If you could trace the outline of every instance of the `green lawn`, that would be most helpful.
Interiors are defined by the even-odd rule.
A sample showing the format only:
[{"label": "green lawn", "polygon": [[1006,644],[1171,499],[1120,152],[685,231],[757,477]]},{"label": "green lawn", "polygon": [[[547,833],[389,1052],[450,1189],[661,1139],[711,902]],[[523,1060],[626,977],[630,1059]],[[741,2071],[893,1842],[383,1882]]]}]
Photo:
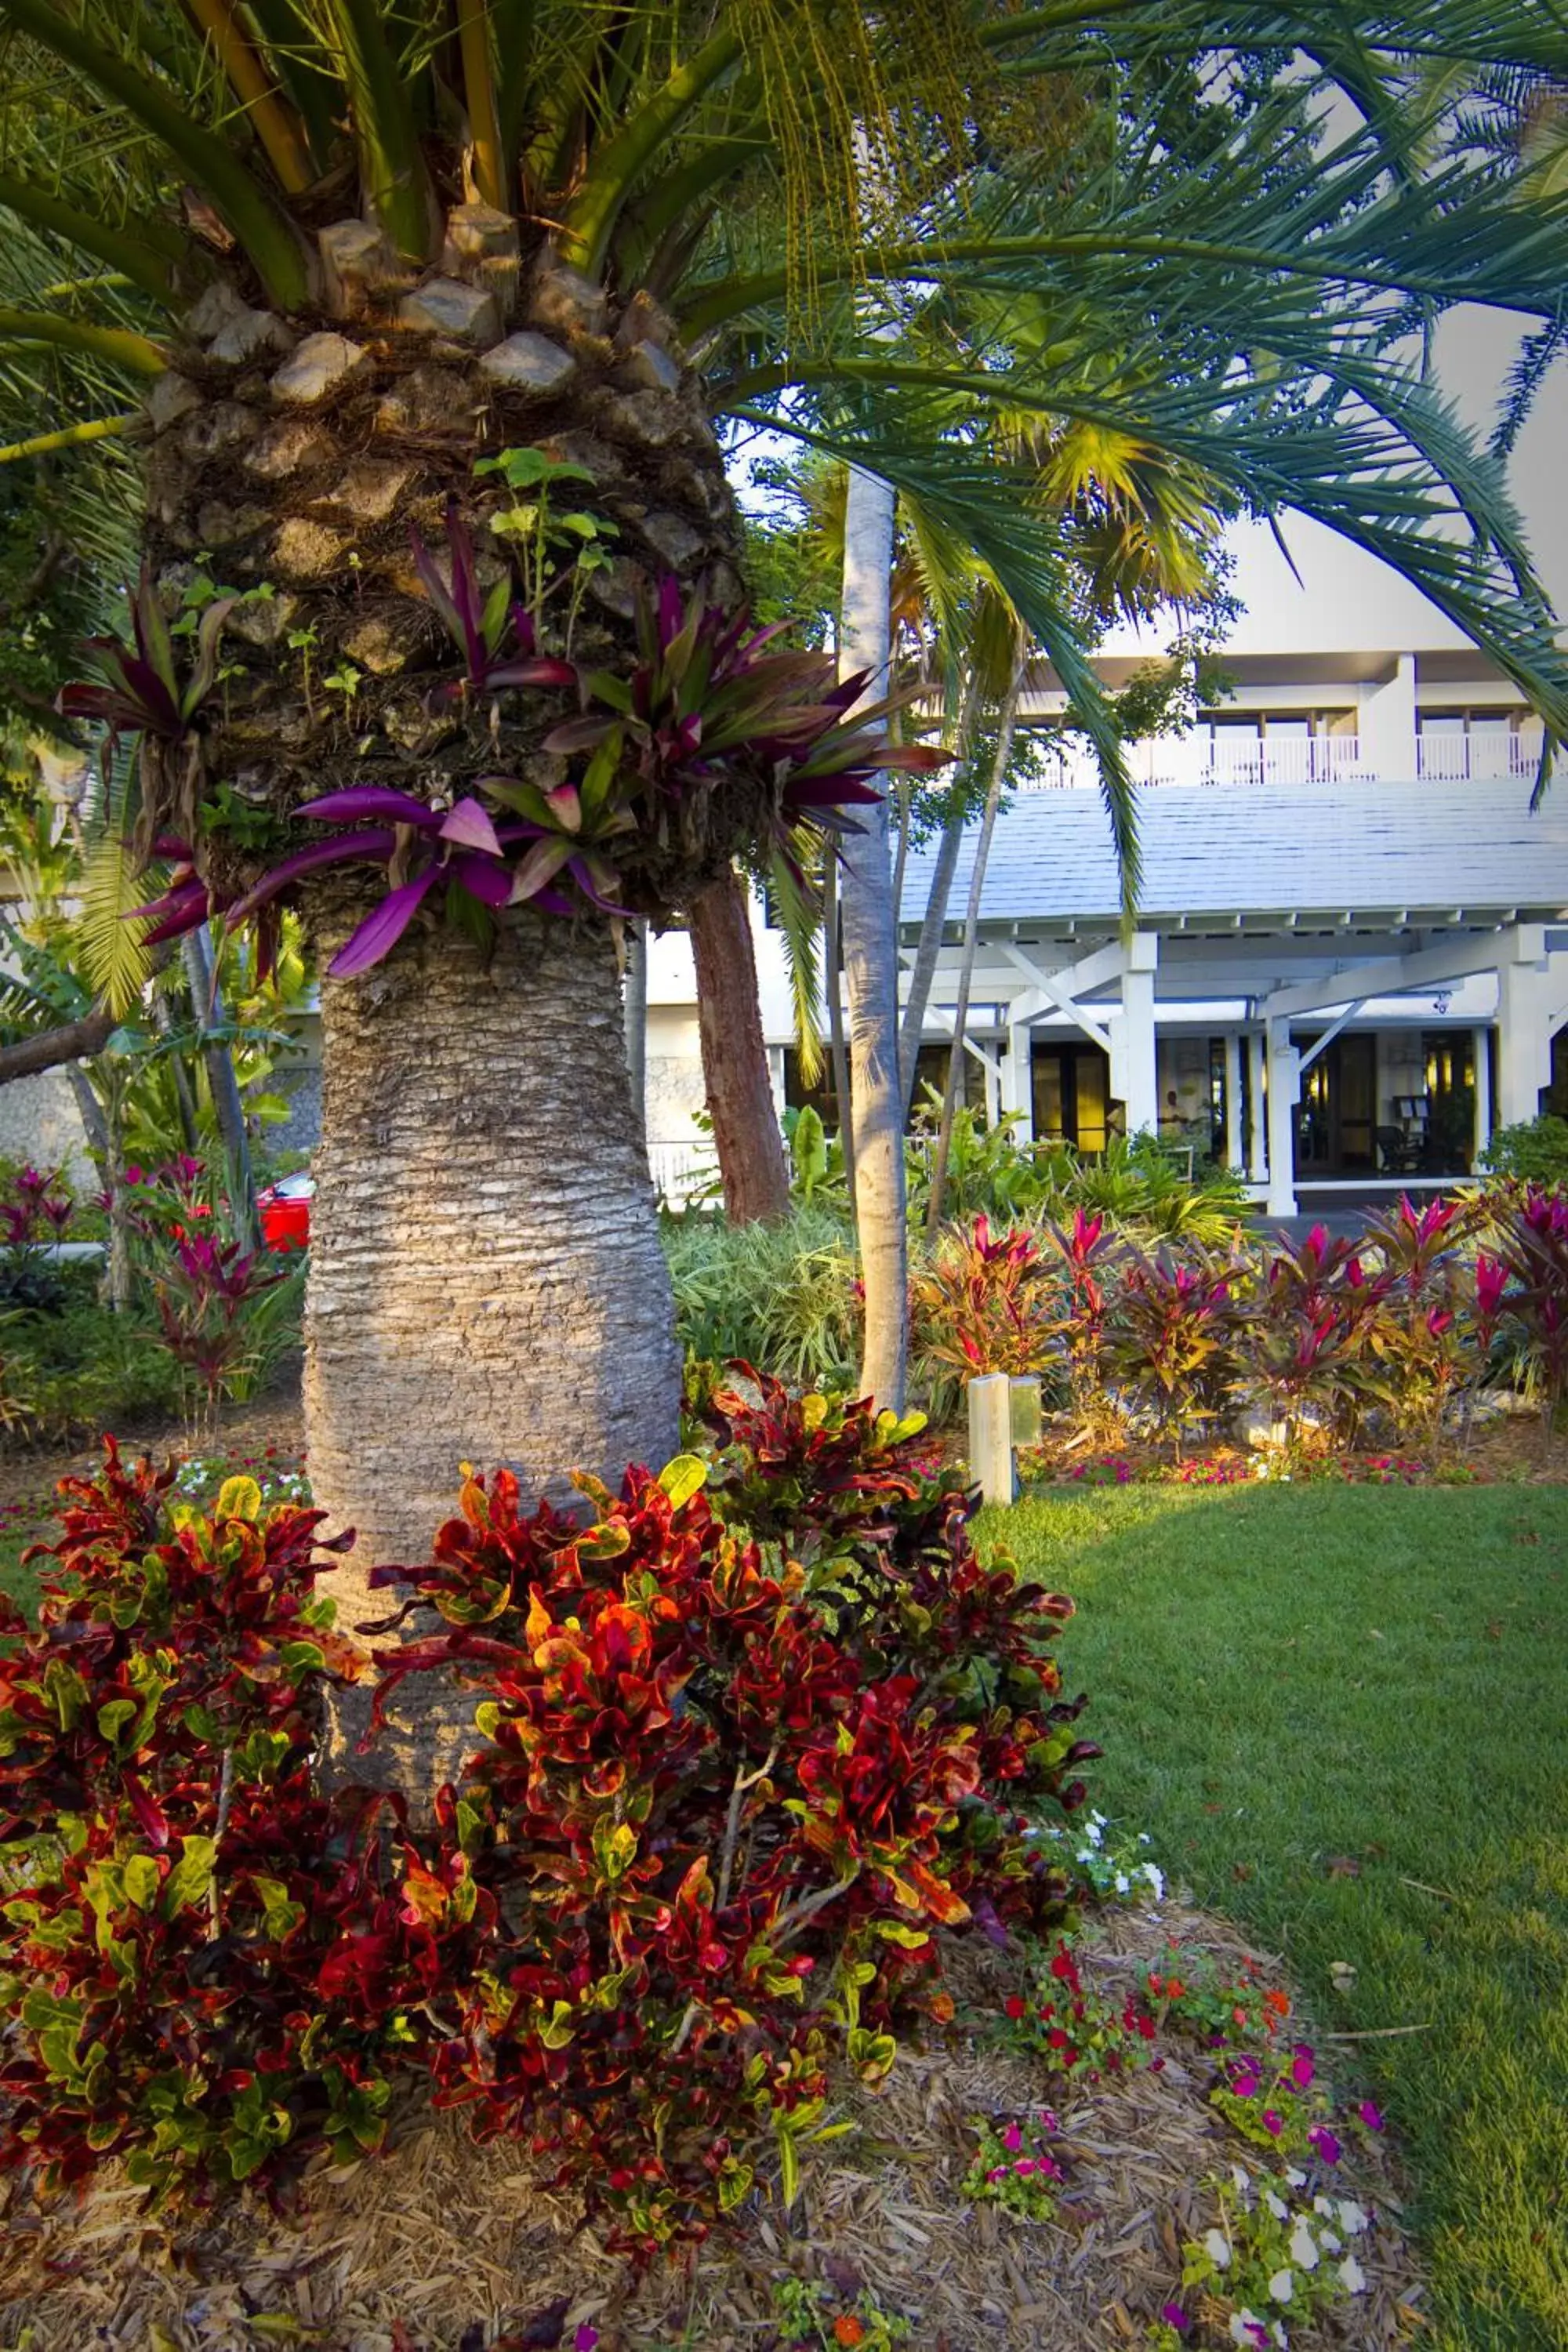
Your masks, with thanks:
[{"label": "green lawn", "polygon": [[[1414,2219],[1426,2249],[1443,2352],[1568,2347],[1568,1488],[1386,1489],[1322,1486],[1201,1492],[1148,1487],[1026,1502],[982,1524],[1080,1608],[1060,1643],[1069,1686],[1092,1695],[1083,1727],[1104,1745],[1095,1801],[1152,1833],[1154,1853],[1198,1898],[1284,1952],[1320,2022],[1340,2032],[1419,2025],[1421,2032],[1349,2045],[1398,2137],[1417,2184]],[[1330,1962],[1354,1966],[1353,1990],[1333,1990]]]}]

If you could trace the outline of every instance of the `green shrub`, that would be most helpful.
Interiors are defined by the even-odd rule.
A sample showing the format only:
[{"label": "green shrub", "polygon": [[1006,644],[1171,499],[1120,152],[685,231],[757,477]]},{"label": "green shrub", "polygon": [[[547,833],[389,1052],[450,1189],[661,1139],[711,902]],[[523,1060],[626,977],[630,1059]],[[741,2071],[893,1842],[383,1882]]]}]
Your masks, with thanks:
[{"label": "green shrub", "polygon": [[1550,1114],[1497,1129],[1477,1164],[1487,1174],[1553,1189],[1568,1187],[1568,1120]]},{"label": "green shrub", "polygon": [[679,1336],[689,1361],[721,1363],[736,1359],[758,1364],[802,1387],[841,1389],[854,1384],[860,1354],[858,1277],[850,1231],[845,1217],[824,1206],[800,1206],[777,1224],[732,1225],[719,1213],[695,1211],[664,1220],[664,1239],[674,1286]]}]

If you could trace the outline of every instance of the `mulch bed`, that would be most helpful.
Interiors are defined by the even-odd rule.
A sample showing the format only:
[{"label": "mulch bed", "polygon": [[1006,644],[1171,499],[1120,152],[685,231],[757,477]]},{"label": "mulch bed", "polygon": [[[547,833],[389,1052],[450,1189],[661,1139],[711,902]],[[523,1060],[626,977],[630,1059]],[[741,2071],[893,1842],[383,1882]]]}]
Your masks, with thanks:
[{"label": "mulch bed", "polygon": [[[900,2056],[879,2094],[848,2091],[837,2110],[859,2128],[808,2158],[801,2200],[788,2217],[764,2191],[700,2248],[637,2279],[605,2252],[579,2213],[513,2146],[474,2147],[460,2117],[410,2108],[381,2159],[308,2177],[300,2209],[280,2216],[250,2196],[185,2223],[162,2224],[112,2172],[82,2202],[39,2212],[22,2191],[11,2190],[0,2296],[0,2342],[42,2352],[113,2347],[149,2352],[238,2352],[290,2342],[325,2352],[481,2352],[492,2345],[569,2345],[582,2322],[599,2329],[603,2352],[769,2352],[778,2341],[773,2285],[786,2273],[829,2282],[840,2297],[868,2288],[884,2310],[910,2319],[911,2352],[1092,2352],[1137,2344],[1180,2278],[1181,2241],[1213,2223],[1198,2184],[1240,2148],[1205,2101],[1213,2067],[1189,2041],[1163,2035],[1164,2068],[1105,2081],[1075,2095],[1030,2060],[995,2051],[957,2028]],[[1343,2163],[1337,2186],[1375,2211],[1375,2229],[1357,2244],[1369,2288],[1310,2329],[1291,2327],[1291,2345],[1377,2352],[1407,2341],[1422,2326],[1423,2285],[1399,2224],[1401,2187],[1389,2158]],[[963,2200],[959,2188],[973,2147],[969,2118],[1036,2109],[1054,2100],[1068,2177],[1058,2222],[1026,2222]],[[1121,1998],[1174,1940],[1232,1966],[1247,1949],[1224,1924],[1173,1903],[1111,1914],[1079,1953],[1085,1977]],[[996,2012],[1000,1962],[984,1945],[953,1944],[949,1978],[960,2011]]]}]

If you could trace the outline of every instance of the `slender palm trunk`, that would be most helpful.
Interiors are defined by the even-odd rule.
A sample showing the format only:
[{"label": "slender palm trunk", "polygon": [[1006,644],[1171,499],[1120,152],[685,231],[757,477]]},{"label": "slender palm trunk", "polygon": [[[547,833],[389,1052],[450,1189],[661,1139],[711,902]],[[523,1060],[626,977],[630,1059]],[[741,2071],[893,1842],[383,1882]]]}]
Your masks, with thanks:
[{"label": "slender palm trunk", "polygon": [[843,1011],[842,927],[838,885],[838,862],[836,851],[830,845],[824,863],[823,913],[823,985],[827,1014],[830,1071],[838,1117],[838,1130],[852,1220],[855,1213],[856,1174],[853,1109]]},{"label": "slender palm trunk", "polygon": [[230,1046],[225,1039],[207,1034],[223,1024],[226,1016],[217,980],[210,928],[205,924],[182,940],[182,954],[197,1027],[203,1037],[203,1053],[218,1133],[223,1145],[235,1222],[250,1247],[259,1247],[260,1238],[247,1131]]},{"label": "slender palm trunk", "polygon": [[900,1075],[906,1116],[912,1103],[917,1066],[953,879],[969,814],[965,770],[978,693],[973,673],[966,683],[959,720],[955,766],[948,806],[921,924],[900,1031]]},{"label": "slender palm trunk", "polygon": [[[314,1497],[336,1526],[357,1525],[357,1549],[332,1582],[349,1629],[386,1612],[365,1580],[373,1563],[423,1561],[453,1505],[462,1461],[514,1467],[527,1496],[572,1500],[571,1472],[581,1467],[617,1486],[629,1462],[659,1466],[676,1451],[679,1379],[669,1278],[658,1235],[653,1192],[628,1085],[615,950],[607,929],[520,913],[488,957],[447,934],[405,945],[396,958],[359,981],[323,986],[323,1118],[306,1312],[305,1430]],[[323,908],[314,926],[324,952],[347,932],[354,909]]]},{"label": "slender palm trunk", "polygon": [[[841,856],[845,971],[848,995],[856,1167],[855,1196],[865,1304],[865,1330],[860,1391],[881,1407],[902,1411],[908,1360],[907,1235],[902,1097],[900,1089],[896,943],[886,797],[855,813],[861,830],[847,839]],[[893,541],[894,493],[877,478],[853,467],[847,492],[840,651],[841,671],[867,670],[868,697],[885,693],[889,660],[889,586]]]},{"label": "slender palm trunk", "polygon": [[647,920],[638,918],[626,925],[623,992],[626,1066],[634,1111],[646,1139],[646,1108],[648,955]]},{"label": "slender palm trunk", "polygon": [[710,1115],[728,1215],[736,1223],[777,1220],[789,1213],[789,1176],[773,1093],[761,1017],[756,965],[746,887],[731,866],[692,901],[688,914],[695,963],[700,1035],[708,1109]]},{"label": "slender palm trunk", "polygon": [[933,1234],[940,1225],[965,1043],[967,1017],[978,939],[978,927],[985,870],[999,803],[1006,775],[1024,675],[1022,662],[1015,671],[999,716],[998,736],[970,882],[950,1059],[947,1073],[927,1212],[927,1230]]}]

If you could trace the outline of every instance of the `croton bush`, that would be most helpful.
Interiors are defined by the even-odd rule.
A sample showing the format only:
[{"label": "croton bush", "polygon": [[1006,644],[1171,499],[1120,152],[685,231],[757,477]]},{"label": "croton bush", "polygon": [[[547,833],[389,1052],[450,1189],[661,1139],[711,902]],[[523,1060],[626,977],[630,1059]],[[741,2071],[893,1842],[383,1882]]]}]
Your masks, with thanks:
[{"label": "croton bush", "polygon": [[169,1474],[123,1466],[111,1444],[100,1478],[71,1482],[38,1627],[6,1619],[0,1670],[0,2010],[10,2028],[0,2075],[0,2161],[56,2185],[82,2179],[110,2154],[158,2191],[287,2174],[322,2143],[347,2153],[376,2144],[399,2077],[470,2109],[479,2133],[515,2135],[583,2192],[617,2245],[646,2253],[741,2202],[765,2162],[792,2199],[804,2149],[823,2131],[836,2060],[873,2084],[891,2066],[899,2030],[951,2015],[936,1930],[1052,1927],[1071,1892],[1059,1843],[1029,1832],[1082,1802],[1080,1699],[1065,1700],[1049,1644],[1071,1605],[974,1552],[965,1496],[922,1453],[918,1427],[739,1373],[710,1399],[710,1448],[608,1489],[582,1480],[583,1510],[526,1504],[510,1473],[469,1476],[425,1568],[380,1572],[406,1590],[384,1633],[377,1718],[435,1673],[459,1677],[475,1697],[475,1752],[420,1828],[399,1800],[350,1788],[322,1800],[309,1772],[323,1691],[356,1667],[317,1591],[321,1517],[235,1482],[205,1514],[174,1500]]}]

